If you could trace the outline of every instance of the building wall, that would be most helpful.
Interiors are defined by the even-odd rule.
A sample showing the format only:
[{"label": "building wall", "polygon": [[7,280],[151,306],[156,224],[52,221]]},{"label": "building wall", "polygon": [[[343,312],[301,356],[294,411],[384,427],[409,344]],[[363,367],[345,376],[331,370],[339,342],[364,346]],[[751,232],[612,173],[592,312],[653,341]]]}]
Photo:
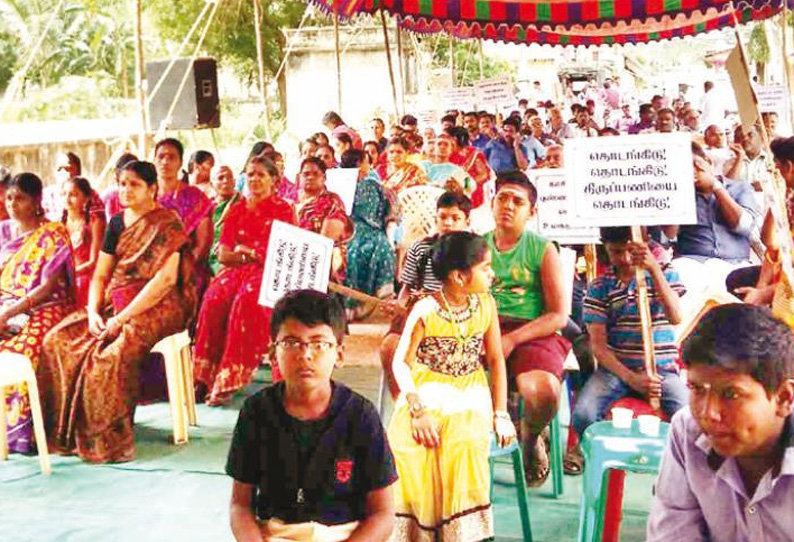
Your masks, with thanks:
[{"label": "building wall", "polygon": [[[321,118],[327,111],[337,111],[348,124],[367,132],[368,121],[375,115],[382,116],[385,120],[390,116],[394,117],[394,103],[382,28],[377,26],[367,27],[344,27],[340,35],[342,86],[342,110],[338,111],[337,100],[337,78],[333,28],[305,28],[300,30],[293,50],[288,58],[286,70],[287,104],[287,130],[295,137],[302,138],[322,129]],[[417,86],[417,64],[413,59],[414,53],[411,40],[404,38],[404,71],[408,95],[414,93]],[[395,32],[391,28],[389,38],[399,102],[401,85]],[[294,31],[287,31],[286,39],[289,43]]]}]

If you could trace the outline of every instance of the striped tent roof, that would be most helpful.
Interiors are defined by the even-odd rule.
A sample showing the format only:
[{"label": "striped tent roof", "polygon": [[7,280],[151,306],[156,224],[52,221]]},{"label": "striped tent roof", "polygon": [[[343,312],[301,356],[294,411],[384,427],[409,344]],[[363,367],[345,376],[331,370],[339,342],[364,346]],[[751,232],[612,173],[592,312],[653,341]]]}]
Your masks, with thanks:
[{"label": "striped tent roof", "polygon": [[421,33],[447,32],[461,39],[480,38],[513,43],[533,43],[559,45],[592,45],[640,43],[688,36],[734,25],[735,20],[741,23],[768,18],[782,10],[784,1],[794,8],[794,0],[656,0],[308,0],[330,14],[338,1],[339,16],[346,19],[361,13],[375,14],[381,9],[399,17],[402,28]]}]

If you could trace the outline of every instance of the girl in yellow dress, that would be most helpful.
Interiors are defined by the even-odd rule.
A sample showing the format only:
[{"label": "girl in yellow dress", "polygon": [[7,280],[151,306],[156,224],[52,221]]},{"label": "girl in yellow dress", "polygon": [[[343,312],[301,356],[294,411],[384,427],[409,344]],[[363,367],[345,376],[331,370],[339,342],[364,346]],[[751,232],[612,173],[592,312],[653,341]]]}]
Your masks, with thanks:
[{"label": "girl in yellow dress", "polygon": [[[468,232],[454,232],[440,237],[432,253],[432,271],[443,283],[442,290],[417,302],[409,315],[393,361],[395,379],[400,391],[388,432],[399,475],[395,488],[396,524],[390,540],[412,542],[474,542],[493,537],[494,533],[489,491],[490,479],[488,458],[492,431],[496,432],[497,441],[503,447],[515,438],[515,431],[506,409],[506,374],[495,302],[489,292],[493,276],[490,253],[483,238]],[[481,357],[483,351],[491,374],[491,392]]]}]

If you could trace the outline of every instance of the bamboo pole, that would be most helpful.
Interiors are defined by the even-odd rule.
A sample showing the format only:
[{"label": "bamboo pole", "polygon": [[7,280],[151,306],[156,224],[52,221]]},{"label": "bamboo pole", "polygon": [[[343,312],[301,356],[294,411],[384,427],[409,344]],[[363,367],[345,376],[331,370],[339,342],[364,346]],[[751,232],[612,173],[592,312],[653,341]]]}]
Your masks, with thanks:
[{"label": "bamboo pole", "polygon": [[334,30],[335,52],[337,79],[337,111],[340,116],[342,115],[342,89],[341,66],[340,41],[339,36],[339,2],[342,0],[334,0]]},{"label": "bamboo pole", "polygon": [[482,38],[478,38],[479,65],[480,81],[484,81],[484,56],[482,42]]},{"label": "bamboo pole", "polygon": [[395,29],[397,37],[397,42],[398,64],[400,80],[400,93],[401,113],[405,115],[405,88],[404,69],[403,65],[404,61],[404,56],[402,42],[402,35],[399,23],[399,16],[395,16]]},{"label": "bamboo pole", "polygon": [[254,16],[254,22],[256,38],[257,56],[258,71],[260,91],[260,98],[265,124],[265,135],[267,140],[271,141],[270,124],[270,120],[266,92],[264,59],[263,44],[261,32],[261,19],[262,15],[260,10],[259,0],[253,0]]},{"label": "bamboo pole", "polygon": [[380,13],[381,19],[388,65],[389,73],[392,89],[393,101],[395,116],[399,122],[400,113],[399,112],[397,94],[395,79],[389,41],[388,32],[384,10],[380,9]]},{"label": "bamboo pole", "polygon": [[787,105],[789,120],[791,129],[794,129],[794,99],[791,98],[794,96],[794,75],[791,70],[794,69],[789,60],[789,34],[787,26],[788,12],[788,2],[784,1],[781,15],[782,43],[782,49],[784,76],[789,95],[789,101]]},{"label": "bamboo pole", "polygon": [[138,155],[143,159],[148,156],[147,141],[148,120],[146,100],[143,77],[144,73],[144,63],[142,37],[142,9],[141,0],[134,0],[135,24],[135,90],[139,108],[140,122],[138,137]]},{"label": "bamboo pole", "polygon": [[451,86],[456,88],[455,77],[454,48],[454,40],[452,35],[449,35],[449,64],[451,79]]},{"label": "bamboo pole", "polygon": [[328,287],[329,291],[343,295],[351,299],[361,302],[379,304],[384,300],[378,298],[339,284],[333,282],[329,282]]},{"label": "bamboo pole", "polygon": [[[649,300],[648,287],[645,275],[646,271],[639,267],[635,269],[635,277],[637,292],[637,303],[641,321],[643,342],[644,362],[644,366],[646,373],[650,378],[657,374],[654,344],[652,329],[652,321]],[[632,241],[636,243],[644,243],[641,226],[631,226]],[[654,410],[660,410],[660,402],[658,397],[649,398],[649,403]]]},{"label": "bamboo pole", "polygon": [[597,278],[597,266],[596,247],[592,243],[584,246],[584,252],[586,268],[586,272],[585,273],[587,282],[590,283]]}]

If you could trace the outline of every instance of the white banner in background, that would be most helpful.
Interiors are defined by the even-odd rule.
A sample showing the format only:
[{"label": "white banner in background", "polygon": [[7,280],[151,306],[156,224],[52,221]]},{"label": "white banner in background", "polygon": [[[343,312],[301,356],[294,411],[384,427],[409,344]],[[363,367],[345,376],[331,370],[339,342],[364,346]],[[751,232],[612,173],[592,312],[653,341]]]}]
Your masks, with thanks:
[{"label": "white banner in background", "polygon": [[612,226],[686,224],[696,224],[695,195],[690,135],[685,133],[660,134],[656,133],[613,137],[568,139],[564,148],[564,158],[568,196],[569,218],[572,224],[581,224],[589,226]]}]

